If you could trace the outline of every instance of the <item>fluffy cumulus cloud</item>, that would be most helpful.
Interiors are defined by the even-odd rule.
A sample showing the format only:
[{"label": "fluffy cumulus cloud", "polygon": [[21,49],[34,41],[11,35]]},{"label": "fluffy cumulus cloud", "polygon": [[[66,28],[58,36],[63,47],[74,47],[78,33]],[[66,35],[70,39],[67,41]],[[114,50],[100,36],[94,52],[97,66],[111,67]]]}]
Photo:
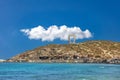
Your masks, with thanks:
[{"label": "fluffy cumulus cloud", "polygon": [[51,26],[46,29],[42,26],[38,26],[30,29],[21,29],[20,31],[24,33],[27,37],[28,36],[29,39],[33,39],[37,40],[41,39],[43,41],[52,41],[56,39],[64,40],[68,40],[68,36],[74,34],[76,38],[77,39],[81,39],[88,38],[92,37],[92,36],[91,32],[87,29],[84,31],[81,30],[80,27],[75,27],[77,26],[72,27],[68,27],[65,25],[60,26],[54,25]]}]

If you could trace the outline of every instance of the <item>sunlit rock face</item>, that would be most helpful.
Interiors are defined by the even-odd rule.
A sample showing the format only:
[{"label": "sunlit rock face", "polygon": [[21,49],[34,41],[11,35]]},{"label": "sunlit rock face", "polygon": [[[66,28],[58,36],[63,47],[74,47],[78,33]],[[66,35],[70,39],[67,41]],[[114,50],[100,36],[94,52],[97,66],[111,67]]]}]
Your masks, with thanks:
[{"label": "sunlit rock face", "polygon": [[120,44],[119,42],[103,41],[87,41],[87,42],[72,44],[67,44],[61,45],[57,44],[53,44],[40,47],[37,48],[29,51],[27,51],[23,53],[13,57],[6,61],[9,62],[68,62],[73,63],[71,62],[80,63],[107,63],[120,64]]}]

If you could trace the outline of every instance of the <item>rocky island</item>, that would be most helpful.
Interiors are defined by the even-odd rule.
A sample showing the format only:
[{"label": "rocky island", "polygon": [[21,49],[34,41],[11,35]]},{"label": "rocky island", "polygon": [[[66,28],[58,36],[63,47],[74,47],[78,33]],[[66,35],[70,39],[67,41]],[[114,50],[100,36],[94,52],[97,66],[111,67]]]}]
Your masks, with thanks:
[{"label": "rocky island", "polygon": [[39,47],[32,50],[27,51],[23,53],[17,55],[5,61],[10,62],[58,62],[75,63],[107,63],[116,64],[120,64],[120,42],[104,41],[86,41],[88,42],[84,42],[75,44],[52,44],[44,46]]}]

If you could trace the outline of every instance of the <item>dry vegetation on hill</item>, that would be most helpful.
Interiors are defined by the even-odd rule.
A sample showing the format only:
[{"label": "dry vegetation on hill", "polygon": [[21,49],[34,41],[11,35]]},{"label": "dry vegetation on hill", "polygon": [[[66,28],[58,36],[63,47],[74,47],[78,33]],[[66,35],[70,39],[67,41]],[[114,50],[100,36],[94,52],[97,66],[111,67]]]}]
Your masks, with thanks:
[{"label": "dry vegetation on hill", "polygon": [[61,45],[57,44],[53,44],[45,46],[39,47],[33,50],[27,51],[23,53],[13,57],[10,59],[6,61],[11,62],[70,62],[87,63],[115,63],[120,64],[120,44],[119,42],[103,41],[89,41],[85,42],[76,44],[67,44]]}]

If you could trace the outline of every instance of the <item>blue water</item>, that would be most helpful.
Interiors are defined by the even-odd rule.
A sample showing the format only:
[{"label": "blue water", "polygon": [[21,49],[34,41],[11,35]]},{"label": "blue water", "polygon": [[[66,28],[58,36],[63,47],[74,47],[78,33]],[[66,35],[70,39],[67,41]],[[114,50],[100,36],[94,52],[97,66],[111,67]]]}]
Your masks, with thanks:
[{"label": "blue water", "polygon": [[72,64],[64,63],[0,63],[0,80],[120,80],[120,65],[108,64],[74,64],[70,63]]}]

